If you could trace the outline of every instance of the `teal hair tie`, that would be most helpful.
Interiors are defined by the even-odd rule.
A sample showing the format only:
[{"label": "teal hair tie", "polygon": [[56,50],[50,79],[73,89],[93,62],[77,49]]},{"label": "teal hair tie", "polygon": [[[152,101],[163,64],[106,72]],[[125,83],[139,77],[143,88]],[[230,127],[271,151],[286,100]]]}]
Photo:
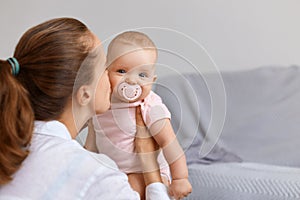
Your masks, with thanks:
[{"label": "teal hair tie", "polygon": [[15,77],[19,72],[20,70],[20,66],[16,58],[12,57],[10,58],[7,59],[7,60],[11,66],[12,68],[12,73]]}]

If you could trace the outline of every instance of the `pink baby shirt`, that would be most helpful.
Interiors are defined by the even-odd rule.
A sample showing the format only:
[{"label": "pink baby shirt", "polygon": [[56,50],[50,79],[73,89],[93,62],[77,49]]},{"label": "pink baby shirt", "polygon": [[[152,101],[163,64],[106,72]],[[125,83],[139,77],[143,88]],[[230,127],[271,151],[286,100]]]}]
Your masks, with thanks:
[{"label": "pink baby shirt", "polygon": [[[134,151],[134,142],[136,131],[136,125],[135,116],[136,106],[141,105],[141,110],[144,122],[149,129],[153,123],[159,120],[167,118],[170,119],[171,115],[166,106],[162,102],[160,97],[152,91],[151,91],[147,97],[142,101],[131,103],[122,103],[112,104],[111,109],[103,114],[93,117],[93,123],[96,135],[96,145],[99,152],[107,155],[116,162],[121,171],[128,173],[142,172],[142,170],[137,156]],[[162,173],[168,177],[170,177],[169,167],[161,151],[158,157],[158,162]]]}]

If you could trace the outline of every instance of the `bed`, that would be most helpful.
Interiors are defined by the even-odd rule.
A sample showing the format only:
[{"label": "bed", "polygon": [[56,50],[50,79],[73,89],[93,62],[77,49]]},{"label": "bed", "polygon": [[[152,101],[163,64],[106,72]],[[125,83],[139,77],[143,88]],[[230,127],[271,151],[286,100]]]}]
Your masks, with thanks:
[{"label": "bed", "polygon": [[193,186],[193,193],[186,199],[205,200],[300,200],[300,160],[299,156],[300,140],[300,66],[266,66],[248,70],[207,73],[192,73],[171,75],[160,78],[155,86],[155,92],[159,94],[172,113],[172,123],[177,135],[177,137],[185,151],[189,169],[189,178]]}]

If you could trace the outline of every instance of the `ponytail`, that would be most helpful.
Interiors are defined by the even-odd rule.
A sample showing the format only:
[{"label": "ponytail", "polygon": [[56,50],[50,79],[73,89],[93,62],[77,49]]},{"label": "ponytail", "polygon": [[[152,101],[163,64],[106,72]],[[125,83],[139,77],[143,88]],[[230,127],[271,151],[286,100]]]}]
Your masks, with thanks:
[{"label": "ponytail", "polygon": [[92,56],[87,59],[97,44],[96,38],[88,28],[81,22],[72,18],[57,18],[45,22],[35,26],[26,31],[20,39],[15,49],[14,54],[15,59],[11,58],[6,61],[0,60],[0,186],[5,184],[12,180],[14,174],[20,167],[23,161],[29,154],[28,148],[31,138],[33,130],[33,120],[39,120],[46,121],[59,119],[70,101],[73,94],[81,85],[91,84],[94,79],[95,68],[96,56]]},{"label": "ponytail", "polygon": [[14,173],[20,168],[23,161],[28,155],[29,153],[28,147],[30,142],[33,130],[34,115],[28,96],[27,92],[17,79],[12,75],[12,67],[8,61],[0,60],[0,185],[3,185],[11,181]]}]

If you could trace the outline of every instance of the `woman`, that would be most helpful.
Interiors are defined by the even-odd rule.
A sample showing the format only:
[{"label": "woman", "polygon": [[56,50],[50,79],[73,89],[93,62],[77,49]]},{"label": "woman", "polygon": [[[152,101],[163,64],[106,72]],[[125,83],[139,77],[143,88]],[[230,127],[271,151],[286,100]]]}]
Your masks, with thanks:
[{"label": "woman", "polygon": [[[14,57],[0,61],[0,115],[1,119],[0,126],[0,198],[7,199],[139,199],[139,195],[130,188],[126,176],[118,170],[114,162],[104,155],[95,154],[85,151],[74,139],[79,131],[92,115],[106,111],[110,105],[110,86],[105,68],[105,57],[99,39],[83,24],[79,21],[71,18],[59,18],[42,23],[28,30],[21,38],[15,50]],[[165,194],[165,188],[161,183],[159,171],[155,170],[143,175],[147,184],[148,199],[169,199]],[[151,139],[141,139],[137,141],[137,152],[144,152],[153,151],[155,147]],[[154,155],[149,159],[141,158],[142,165],[157,168]]]}]

